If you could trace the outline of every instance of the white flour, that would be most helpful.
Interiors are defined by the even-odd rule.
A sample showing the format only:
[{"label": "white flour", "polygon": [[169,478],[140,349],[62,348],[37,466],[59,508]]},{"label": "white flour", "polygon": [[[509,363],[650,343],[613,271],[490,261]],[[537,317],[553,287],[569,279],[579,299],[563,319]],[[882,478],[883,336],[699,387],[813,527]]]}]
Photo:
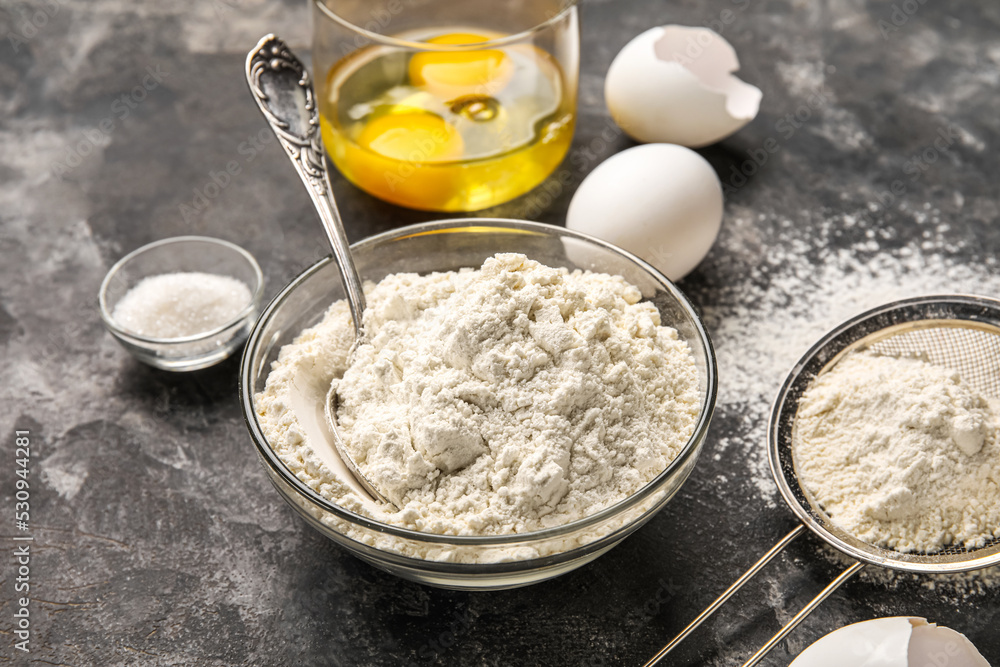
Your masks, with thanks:
[{"label": "white flour", "polygon": [[793,449],[800,482],[840,527],[865,542],[906,552],[932,552],[953,544],[975,549],[1000,533],[1000,461],[996,419],[986,399],[961,380],[957,373],[919,359],[881,356],[862,352],[849,355],[812,383],[800,400],[793,436]]},{"label": "white flour", "polygon": [[[367,287],[366,342],[347,367],[352,328],[344,303],[334,304],[324,320],[283,348],[257,401],[260,424],[277,454],[298,477],[338,504],[388,523],[440,534],[506,534],[530,531],[575,520],[625,498],[654,478],[679,452],[694,430],[699,410],[699,381],[691,351],[673,329],[660,325],[658,310],[619,276],[551,269],[513,253],[488,259],[482,269],[428,275],[396,274]],[[301,395],[319,396],[339,376],[337,414],[345,444],[368,475],[401,509],[361,502],[315,454],[310,426],[316,406],[302,406]]]},{"label": "white flour", "polygon": [[[760,511],[790,512],[781,500],[767,463],[766,428],[770,407],[782,381],[797,359],[824,333],[850,317],[890,301],[919,295],[949,293],[1000,294],[1000,263],[994,255],[955,245],[962,233],[954,233],[948,220],[971,212],[933,209],[929,203],[916,210],[904,203],[897,214],[920,233],[914,241],[901,242],[891,227],[868,228],[858,215],[805,210],[795,220],[735,207],[703,272],[709,283],[683,287],[701,308],[716,350],[719,370],[719,396],[713,428],[706,444],[706,455],[743,474],[759,493]],[[911,580],[959,599],[1000,585],[1000,568],[955,575],[911,575],[869,566],[860,577],[895,584]],[[727,270],[722,266],[749,248],[758,248],[757,262]],[[845,236],[855,239],[843,248],[834,248],[834,237],[843,245]],[[831,559],[840,561],[840,553],[828,548]],[[712,282],[713,275],[724,275],[724,280]],[[771,237],[761,230],[777,230]],[[966,209],[981,205],[965,202]],[[740,508],[746,501],[738,494]]]}]

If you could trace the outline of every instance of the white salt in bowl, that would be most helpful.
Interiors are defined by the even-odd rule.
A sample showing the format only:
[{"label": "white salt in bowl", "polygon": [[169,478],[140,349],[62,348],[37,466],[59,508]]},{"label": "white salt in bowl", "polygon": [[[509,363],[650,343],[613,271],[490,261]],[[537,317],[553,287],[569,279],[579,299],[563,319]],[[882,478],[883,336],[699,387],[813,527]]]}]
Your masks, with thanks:
[{"label": "white salt in bowl", "polygon": [[[260,308],[264,286],[263,273],[254,257],[235,244],[215,238],[195,236],[180,236],[153,242],[126,255],[112,267],[102,282],[99,297],[100,312],[106,328],[123,347],[138,360],[161,369],[173,371],[190,371],[209,367],[225,359],[238,350],[246,339]],[[114,318],[115,308],[124,296],[145,278],[163,274],[190,272],[205,273],[238,279],[249,289],[250,297],[234,316],[210,329],[191,335],[169,338],[157,338],[132,332]]]},{"label": "white salt in bowl", "polygon": [[[263,390],[271,367],[282,346],[292,342],[304,329],[318,324],[333,301],[345,298],[335,262],[329,257],[309,267],[289,284],[267,306],[251,332],[240,367],[240,397],[247,426],[262,465],[279,494],[312,527],[364,561],[403,578],[438,587],[475,590],[514,588],[554,577],[593,561],[652,518],[676,493],[692,471],[703,444],[715,404],[717,381],[716,362],[708,334],[690,302],[665,276],[635,256],[595,238],[548,224],[483,218],[440,221],[408,226],[372,237],[351,246],[362,280],[378,281],[395,272],[427,273],[479,266],[497,252],[518,252],[549,266],[575,268],[620,275],[640,289],[644,298],[658,308],[663,324],[674,327],[691,348],[699,376],[699,414],[694,431],[676,458],[654,479],[631,496],[579,520],[533,532],[490,536],[430,534],[386,524],[341,507],[298,478],[272,449],[258,419],[255,396]],[[316,396],[316,414],[300,414],[301,419],[322,420],[322,396]]]}]

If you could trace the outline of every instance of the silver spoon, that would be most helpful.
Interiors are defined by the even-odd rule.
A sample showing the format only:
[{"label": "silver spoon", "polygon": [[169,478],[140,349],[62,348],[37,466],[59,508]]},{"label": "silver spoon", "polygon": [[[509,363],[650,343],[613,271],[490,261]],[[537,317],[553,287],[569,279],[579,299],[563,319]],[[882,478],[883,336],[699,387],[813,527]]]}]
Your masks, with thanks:
[{"label": "silver spoon", "polygon": [[[320,127],[314,92],[309,75],[304,66],[283,41],[269,33],[249,52],[246,62],[246,74],[251,93],[307,189],[325,230],[344,286],[355,330],[355,346],[364,340],[363,313],[366,305],[361,280],[351,254],[346,234],[333,196],[320,139]],[[348,472],[363,490],[381,502],[393,504],[363,473],[344,446],[336,425],[336,388],[332,386],[326,397],[324,412],[334,446]]]}]

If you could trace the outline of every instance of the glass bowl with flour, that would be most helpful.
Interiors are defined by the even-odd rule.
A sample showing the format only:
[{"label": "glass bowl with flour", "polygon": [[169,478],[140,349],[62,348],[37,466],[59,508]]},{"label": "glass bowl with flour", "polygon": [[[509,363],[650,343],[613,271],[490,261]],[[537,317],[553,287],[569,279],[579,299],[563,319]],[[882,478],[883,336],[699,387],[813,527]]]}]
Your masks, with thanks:
[{"label": "glass bowl with flour", "polygon": [[[328,257],[297,276],[268,306],[250,334],[241,368],[240,391],[247,425],[265,469],[278,491],[312,526],[365,561],[404,578],[448,588],[495,589],[525,585],[570,571],[606,552],[660,510],[689,476],[701,449],[714,406],[717,380],[714,356],[707,333],[688,300],[657,270],[609,244],[554,226],[510,220],[464,219],[414,225],[369,238],[351,247],[367,293],[366,340],[353,351],[353,330],[336,267]],[[333,382],[338,388],[338,429],[357,464],[393,503],[379,503],[357,492],[342,476],[324,417],[325,395]]]}]

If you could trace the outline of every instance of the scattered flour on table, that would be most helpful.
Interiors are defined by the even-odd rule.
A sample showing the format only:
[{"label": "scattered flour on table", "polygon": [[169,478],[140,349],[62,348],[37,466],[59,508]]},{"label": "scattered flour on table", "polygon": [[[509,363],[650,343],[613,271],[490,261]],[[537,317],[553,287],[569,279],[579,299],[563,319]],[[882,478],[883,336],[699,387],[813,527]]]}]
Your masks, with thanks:
[{"label": "scattered flour on table", "polygon": [[[799,219],[776,218],[772,215],[739,210],[727,219],[728,231],[719,237],[719,257],[745,255],[747,246],[759,247],[757,262],[725,273],[726,280],[687,291],[700,306],[716,351],[719,371],[719,398],[705,455],[730,462],[748,475],[763,503],[759,511],[789,512],[779,495],[767,463],[766,426],[771,404],[787,372],[820,336],[849,318],[890,301],[927,294],[967,293],[1000,296],[1000,261],[988,254],[971,263],[966,255],[970,250],[954,246],[945,215],[927,205],[919,210],[901,207],[901,213],[920,231],[916,239],[901,244],[891,227],[866,229],[861,215],[804,211]],[[869,566],[859,576],[891,585],[911,580],[954,596],[977,594],[1000,585],[1000,568],[955,575],[911,575]],[[834,248],[830,239],[852,236],[846,247]],[[777,243],[761,233],[758,228],[771,229]],[[839,553],[829,548],[826,552],[834,560],[842,560]],[[703,273],[712,276],[711,267]]]},{"label": "scattered flour on table", "polygon": [[848,355],[829,371],[815,379],[800,399],[793,434],[793,449],[799,480],[838,526],[867,543],[904,552],[934,552],[951,545],[978,548],[1000,535],[1000,446],[997,439],[997,419],[988,402],[953,371],[917,358],[898,358],[857,351]]},{"label": "scattered flour on table", "polygon": [[[699,376],[692,353],[674,329],[661,325],[658,310],[620,276],[549,268],[519,254],[500,254],[486,261],[481,269],[425,275],[397,273],[366,287],[365,341],[349,360],[351,322],[343,303],[334,304],[322,322],[283,348],[256,403],[261,426],[278,455],[295,474],[335,502],[388,523],[437,534],[480,535],[520,533],[568,523],[626,498],[662,472],[692,435],[700,409]],[[330,470],[316,461],[296,410],[294,394],[307,385],[319,396],[331,382],[337,382],[337,417],[343,440],[362,470],[401,509],[360,503]]]}]

